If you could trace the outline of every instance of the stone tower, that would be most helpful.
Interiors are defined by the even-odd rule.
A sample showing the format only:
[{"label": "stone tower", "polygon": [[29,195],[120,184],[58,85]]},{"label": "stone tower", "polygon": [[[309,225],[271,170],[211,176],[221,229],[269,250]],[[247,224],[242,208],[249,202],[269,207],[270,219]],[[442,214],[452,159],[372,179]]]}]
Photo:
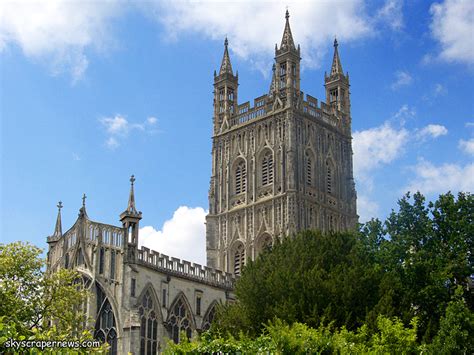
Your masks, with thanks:
[{"label": "stone tower", "polygon": [[212,170],[209,194],[209,213],[206,219],[207,262],[209,266],[239,275],[242,267],[247,259],[255,259],[260,252],[271,245],[276,239],[307,229],[318,229],[324,231],[337,231],[355,228],[358,218],[356,211],[356,193],[353,179],[349,76],[343,73],[337,41],[334,42],[334,56],[330,74],[325,76],[326,102],[321,102],[300,90],[300,47],[295,45],[292,34],[287,10],[284,32],[280,46],[275,46],[275,61],[269,92],[255,99],[252,108],[249,102],[237,104],[238,78],[233,72],[226,39],[221,67],[218,74],[214,73],[214,125],[212,151]]}]

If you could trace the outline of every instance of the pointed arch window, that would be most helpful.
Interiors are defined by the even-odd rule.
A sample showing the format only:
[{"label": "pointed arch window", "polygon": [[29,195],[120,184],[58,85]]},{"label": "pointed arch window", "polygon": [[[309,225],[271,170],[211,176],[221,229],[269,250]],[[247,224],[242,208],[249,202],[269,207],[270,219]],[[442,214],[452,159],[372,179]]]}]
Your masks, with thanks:
[{"label": "pointed arch window", "polygon": [[103,343],[107,342],[110,346],[109,353],[113,355],[117,354],[117,334],[115,318],[113,312],[111,305],[104,292],[100,286],[96,283],[97,297],[97,315],[96,319],[94,337]]},{"label": "pointed arch window", "polygon": [[244,264],[245,258],[245,252],[244,247],[241,243],[237,248],[234,253],[234,273],[237,277],[241,275],[242,268]]},{"label": "pointed arch window", "polygon": [[235,170],[235,194],[239,194],[246,191],[246,181],[247,179],[245,162],[243,160],[238,163],[238,164]]},{"label": "pointed arch window", "polygon": [[205,331],[209,330],[214,319],[216,314],[216,303],[212,304],[214,305],[211,305],[205,316],[203,320],[202,330]]},{"label": "pointed arch window", "polygon": [[157,328],[158,328],[157,314],[155,310],[155,307],[150,290],[147,290],[142,299],[139,307],[140,323],[140,355],[151,354],[156,354],[158,346],[157,336],[158,332]]},{"label": "pointed arch window", "polygon": [[171,338],[175,343],[179,343],[181,339],[181,332],[185,333],[188,339],[192,337],[192,324],[191,319],[192,316],[190,311],[182,297],[180,297],[175,303],[170,312],[168,319],[168,326]]},{"label": "pointed arch window", "polygon": [[261,173],[261,178],[262,176],[261,182],[263,186],[274,183],[273,182],[273,155],[269,152],[267,152],[263,158],[262,160]]},{"label": "pointed arch window", "polygon": [[84,264],[84,257],[83,253],[82,248],[79,248],[77,254],[76,261],[76,265],[79,266]]}]

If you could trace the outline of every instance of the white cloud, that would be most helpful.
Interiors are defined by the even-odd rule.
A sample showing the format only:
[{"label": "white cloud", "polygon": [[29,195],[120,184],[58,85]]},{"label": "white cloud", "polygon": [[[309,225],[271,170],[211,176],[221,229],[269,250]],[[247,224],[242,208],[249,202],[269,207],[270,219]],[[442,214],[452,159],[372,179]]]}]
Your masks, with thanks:
[{"label": "white cloud", "polygon": [[462,139],[460,140],[458,145],[459,149],[460,149],[467,154],[472,155],[474,156],[474,138],[472,138],[468,140],[464,140]]},{"label": "white cloud", "polygon": [[415,176],[403,190],[412,192],[419,191],[425,194],[437,194],[446,193],[447,191],[458,192],[458,191],[471,192],[474,190],[474,163],[468,164],[464,166],[457,164],[445,164],[436,166],[430,162],[423,160],[421,160],[413,169]]},{"label": "white cloud", "polygon": [[139,244],[164,254],[171,256],[198,263],[202,265],[206,265],[205,236],[205,218],[207,211],[200,207],[192,208],[185,206],[180,206],[174,213],[172,218],[164,223],[160,231],[151,226],[147,226],[140,228],[139,235]]},{"label": "white cloud", "polygon": [[69,72],[74,80],[79,79],[87,68],[88,62],[86,51],[91,48],[99,50],[111,44],[108,22],[121,13],[121,0],[98,1],[62,0],[51,0],[45,1],[31,0],[2,1],[0,12],[0,51],[5,50],[8,45],[18,45],[26,56],[42,61],[47,64],[54,73]]},{"label": "white cloud", "polygon": [[406,121],[415,117],[416,113],[415,109],[411,107],[406,104],[405,104],[394,114],[393,118],[398,121],[399,121],[400,125],[405,125]]},{"label": "white cloud", "polygon": [[153,125],[157,123],[157,118],[155,117],[148,117],[147,119],[147,123],[151,125]]},{"label": "white cloud", "polygon": [[408,72],[404,71],[397,71],[395,74],[395,80],[392,84],[391,86],[392,90],[396,90],[404,86],[408,86],[413,82],[413,78],[412,77]]},{"label": "white cloud", "polygon": [[418,132],[417,137],[422,139],[428,137],[436,138],[443,135],[445,135],[449,132],[445,126],[436,124],[429,124],[422,129]]},{"label": "white cloud", "polygon": [[395,31],[399,31],[403,29],[404,25],[403,12],[403,0],[387,0],[382,8],[378,11],[377,16],[380,21],[384,23],[389,25],[391,29]]},{"label": "white cloud", "polygon": [[129,132],[130,126],[128,122],[123,116],[117,115],[113,118],[109,117],[101,118],[100,121],[105,127],[107,132],[112,135],[125,135]]},{"label": "white cloud", "polygon": [[379,206],[376,202],[371,200],[369,197],[364,194],[359,194],[357,198],[357,211],[359,215],[359,222],[364,223],[368,221],[372,218],[376,218],[379,214]]},{"label": "white cloud", "polygon": [[433,36],[439,43],[441,47],[440,58],[450,62],[461,62],[469,64],[474,64],[474,46],[472,43],[472,38],[474,31],[474,1],[470,0],[446,0],[441,3],[436,3],[431,6],[430,11],[432,15],[431,31]]},{"label": "white cloud", "polygon": [[[285,6],[288,5],[291,17],[290,22],[294,40],[302,46],[304,66],[319,66],[321,59],[336,34],[341,44],[371,35],[371,22],[365,10],[364,0],[349,0],[342,2],[331,2],[327,1],[315,2],[289,1],[285,2],[261,1],[234,1],[230,2],[214,1],[203,2],[199,1],[173,1],[169,0],[153,3],[155,17],[164,25],[169,39],[175,39],[184,33],[199,33],[208,38],[222,40],[227,34],[230,44],[230,49],[238,56],[245,59],[252,57],[251,61],[255,67],[264,69],[270,73],[270,61],[273,55],[275,42],[280,44],[284,26],[284,20]],[[152,12],[147,8],[150,4],[146,2],[145,8],[148,13]]]},{"label": "white cloud", "polygon": [[118,140],[114,137],[108,137],[105,143],[106,147],[112,150],[114,150],[119,147],[120,144],[119,144]]},{"label": "white cloud", "polygon": [[356,179],[360,182],[371,184],[370,172],[375,169],[383,165],[391,162],[397,158],[403,153],[405,144],[408,140],[409,134],[407,130],[403,127],[399,129],[393,128],[389,122],[385,122],[383,125],[363,131],[358,131],[354,132],[353,137],[354,165],[354,172]]},{"label": "white cloud", "polygon": [[99,119],[100,122],[106,130],[108,137],[104,144],[110,149],[114,150],[120,146],[120,140],[125,138],[132,130],[136,130],[152,134],[158,132],[156,128],[157,120],[155,117],[149,117],[142,123],[130,123],[126,118],[121,115],[116,115],[113,117],[104,117]]}]

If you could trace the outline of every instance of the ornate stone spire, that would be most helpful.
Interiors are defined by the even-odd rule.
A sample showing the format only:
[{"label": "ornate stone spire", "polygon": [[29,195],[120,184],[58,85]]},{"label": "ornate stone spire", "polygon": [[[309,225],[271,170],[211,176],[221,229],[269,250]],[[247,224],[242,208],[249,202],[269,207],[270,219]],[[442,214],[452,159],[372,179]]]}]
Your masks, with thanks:
[{"label": "ornate stone spire", "polygon": [[336,38],[335,37],[334,44],[334,54],[333,59],[330,76],[333,76],[339,74],[343,75],[344,73],[343,71],[341,62],[338,51],[338,43]]},{"label": "ornate stone spire", "polygon": [[285,27],[280,47],[280,50],[296,50],[296,49],[292,35],[289,22],[289,12],[290,11],[286,10],[286,16],[285,14],[286,22]]},{"label": "ornate stone spire", "polygon": [[61,210],[63,206],[61,201],[59,201],[57,206],[58,208],[58,212],[57,219],[54,232],[52,236],[52,237],[59,238],[62,236],[62,227],[61,214]]},{"label": "ornate stone spire", "polygon": [[225,46],[224,53],[220,70],[219,75],[221,75],[227,73],[233,75],[233,72],[229,54],[228,49],[228,40],[226,36],[225,40],[224,45]]},{"label": "ornate stone spire", "polygon": [[134,175],[131,175],[130,181],[131,185],[128,203],[128,206],[126,211],[131,213],[136,214],[137,212],[135,205],[134,189],[134,185],[135,179]]}]

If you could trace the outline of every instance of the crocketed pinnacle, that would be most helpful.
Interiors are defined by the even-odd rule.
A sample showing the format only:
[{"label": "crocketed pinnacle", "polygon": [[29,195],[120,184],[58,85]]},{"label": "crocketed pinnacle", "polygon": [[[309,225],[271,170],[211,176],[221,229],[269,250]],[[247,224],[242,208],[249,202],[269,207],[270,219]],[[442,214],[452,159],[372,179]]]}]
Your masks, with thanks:
[{"label": "crocketed pinnacle", "polygon": [[296,49],[292,35],[289,22],[289,15],[290,17],[288,10],[286,10],[286,16],[285,14],[286,22],[285,27],[280,47],[280,50],[296,50]]},{"label": "crocketed pinnacle", "polygon": [[130,181],[131,183],[131,185],[129,197],[127,209],[126,211],[135,214],[137,214],[137,211],[135,206],[134,189],[134,185],[135,179],[134,175],[131,175]]},{"label": "crocketed pinnacle", "polygon": [[273,64],[272,69],[272,79],[269,92],[271,96],[277,89],[276,86],[276,66],[277,65]]},{"label": "crocketed pinnacle", "polygon": [[331,76],[344,73],[343,71],[341,62],[338,51],[338,43],[336,38],[335,37],[334,44],[334,53],[330,76],[331,74]]},{"label": "crocketed pinnacle", "polygon": [[53,235],[53,237],[61,237],[62,235],[62,227],[61,214],[61,210],[63,206],[61,201],[59,201],[57,206],[58,208],[58,212],[57,219],[54,232]]},{"label": "crocketed pinnacle", "polygon": [[221,75],[227,73],[233,75],[233,72],[230,58],[228,50],[228,40],[226,36],[225,40],[224,45],[225,46],[224,53],[221,66],[220,69],[219,75]]}]

